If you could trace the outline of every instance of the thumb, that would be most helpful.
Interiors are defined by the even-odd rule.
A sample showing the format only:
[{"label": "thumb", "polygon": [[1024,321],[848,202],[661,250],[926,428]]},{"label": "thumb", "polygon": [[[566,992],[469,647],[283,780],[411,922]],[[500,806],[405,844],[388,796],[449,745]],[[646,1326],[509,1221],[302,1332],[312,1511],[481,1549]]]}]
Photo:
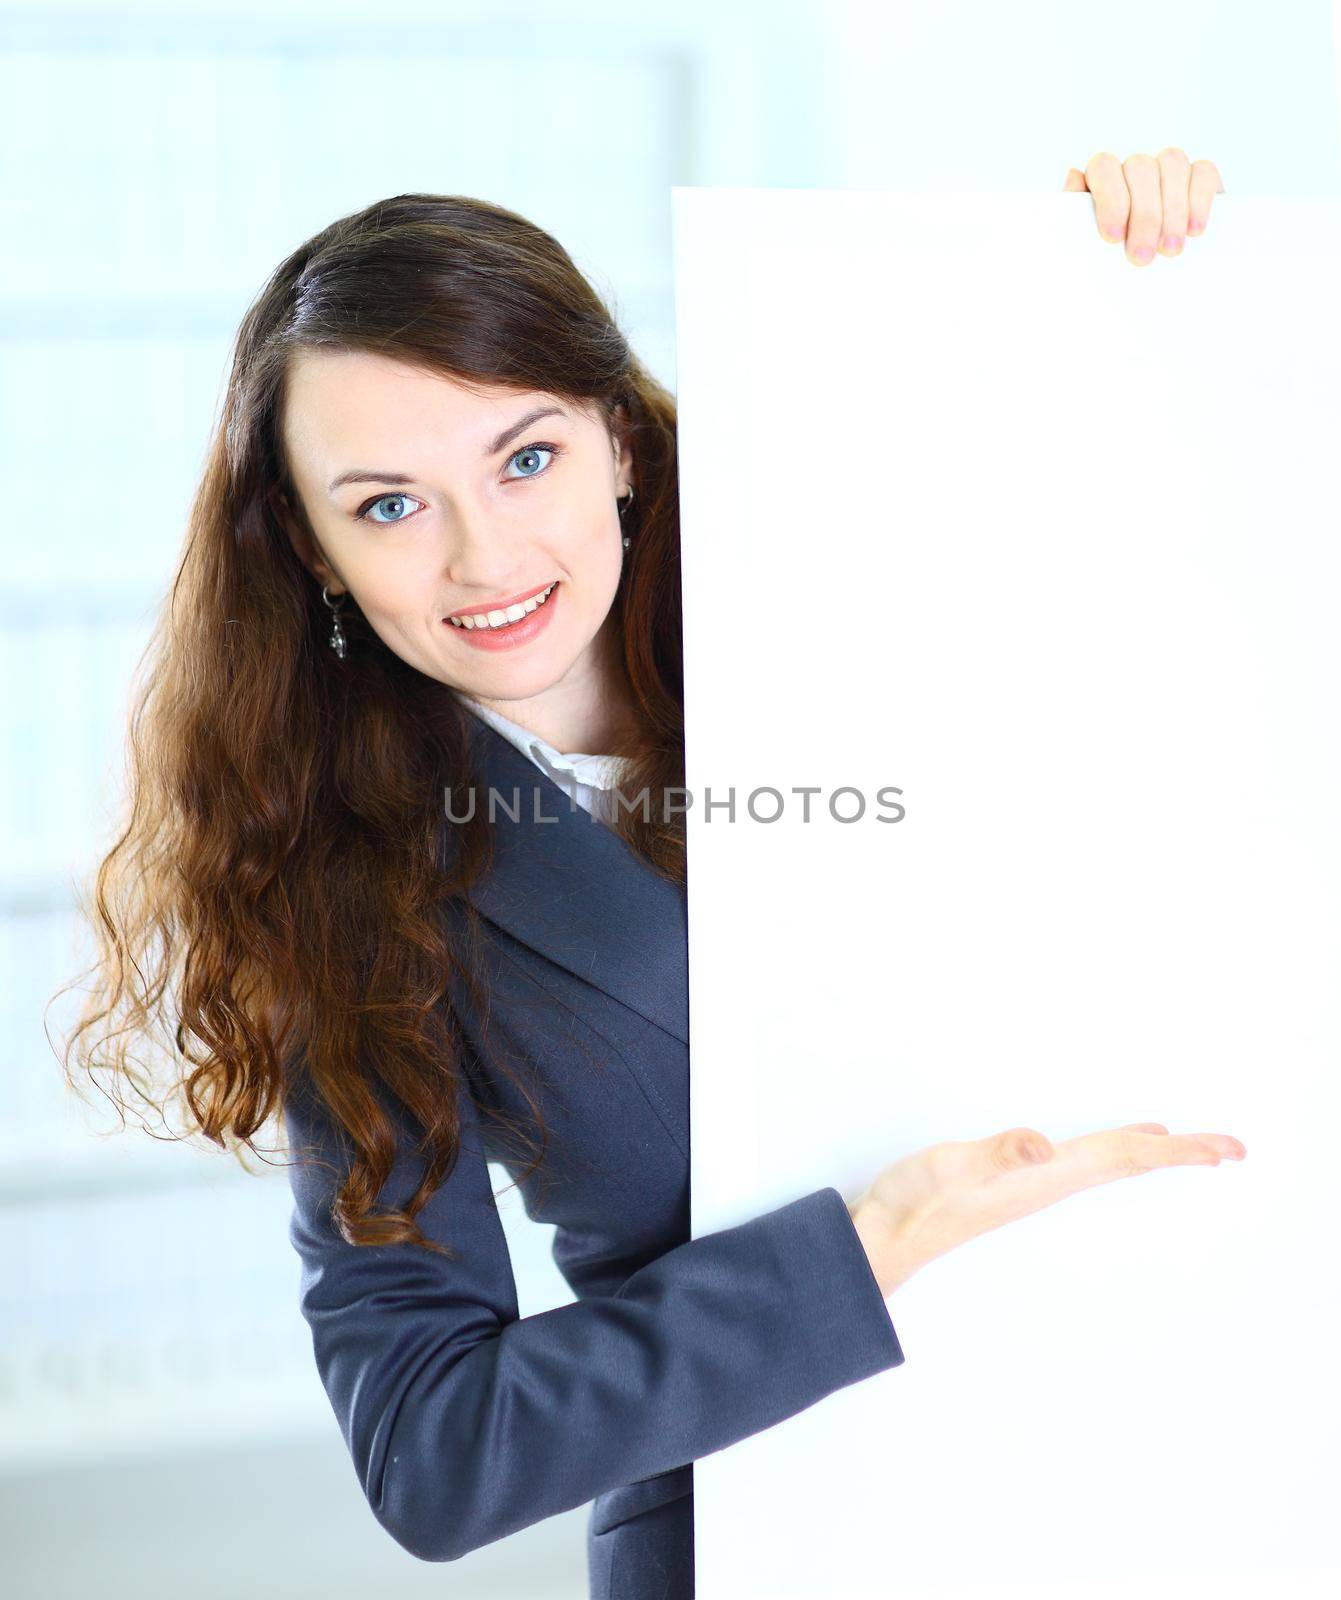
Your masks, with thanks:
[{"label": "thumb", "polygon": [[1053,1153],[1050,1141],[1039,1131],[1030,1127],[1018,1127],[984,1141],[987,1159],[994,1170],[1006,1171],[1050,1160]]},{"label": "thumb", "polygon": [[1072,167],[1068,169],[1064,185],[1064,192],[1088,192],[1088,186],[1084,176],[1078,169]]}]

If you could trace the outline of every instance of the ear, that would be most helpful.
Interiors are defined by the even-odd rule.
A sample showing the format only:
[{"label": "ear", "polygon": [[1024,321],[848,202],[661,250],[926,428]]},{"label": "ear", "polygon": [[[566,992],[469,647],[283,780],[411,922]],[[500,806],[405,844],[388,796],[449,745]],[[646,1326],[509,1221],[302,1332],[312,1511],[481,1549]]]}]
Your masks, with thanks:
[{"label": "ear", "polygon": [[298,558],[319,584],[325,585],[333,596],[343,592],[343,586],[336,575],[319,553],[307,529],[304,519],[295,513],[282,489],[273,483],[267,492],[267,501],[273,514],[287,536]]},{"label": "ear", "polygon": [[615,411],[615,436],[613,442],[616,459],[616,497],[623,497],[633,486],[633,471],[634,459],[631,446],[628,441],[630,430],[627,409],[621,404]]}]

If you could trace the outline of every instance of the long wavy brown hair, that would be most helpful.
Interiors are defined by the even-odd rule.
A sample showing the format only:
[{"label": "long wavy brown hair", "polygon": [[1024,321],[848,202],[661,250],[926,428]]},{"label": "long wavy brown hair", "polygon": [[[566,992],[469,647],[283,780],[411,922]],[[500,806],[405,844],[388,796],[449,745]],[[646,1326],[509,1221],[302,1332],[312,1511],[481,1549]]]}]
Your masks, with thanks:
[{"label": "long wavy brown hair", "polygon": [[[398,658],[355,609],[342,620],[350,652],[344,661],[329,648],[330,614],[280,519],[283,504],[310,530],[285,459],[280,429],[287,368],[298,351],[372,352],[458,381],[545,392],[586,408],[632,449],[635,494],[624,528],[632,536],[612,610],[616,645],[638,721],[616,752],[632,763],[624,790],[657,796],[684,783],[679,535],[675,400],[634,356],[607,307],[555,238],[518,214],[475,198],[404,193],[333,222],[282,261],[245,314],[235,340],[227,389],[191,509],[179,566],[132,685],[124,828],[77,899],[98,947],[87,999],[61,1055],[68,1086],[106,1082],[123,1124],[130,1094],[163,1116],[178,1101],[186,1139],[200,1133],[238,1157],[299,1090],[345,1136],[353,1153],[332,1213],[350,1244],[413,1243],[454,1255],[422,1234],[414,1218],[453,1166],[461,1140],[457,1090],[469,1086],[452,983],[459,978],[482,1016],[475,913],[464,893],[492,859],[492,822],[470,804],[469,715],[448,688]],[[637,804],[617,814],[614,828],[662,876],[685,883],[683,819]],[[420,1131],[425,1175],[404,1210],[372,1211],[400,1142],[381,1089]]]}]

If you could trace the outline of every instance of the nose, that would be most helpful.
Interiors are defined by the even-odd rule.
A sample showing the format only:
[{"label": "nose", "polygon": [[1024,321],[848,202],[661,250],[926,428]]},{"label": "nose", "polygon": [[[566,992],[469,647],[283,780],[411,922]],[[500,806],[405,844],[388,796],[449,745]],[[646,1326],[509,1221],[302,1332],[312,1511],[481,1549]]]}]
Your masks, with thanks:
[{"label": "nose", "polygon": [[455,516],[446,534],[443,567],[450,592],[461,597],[454,603],[464,605],[509,592],[511,588],[520,587],[522,553],[517,543],[479,508]]}]

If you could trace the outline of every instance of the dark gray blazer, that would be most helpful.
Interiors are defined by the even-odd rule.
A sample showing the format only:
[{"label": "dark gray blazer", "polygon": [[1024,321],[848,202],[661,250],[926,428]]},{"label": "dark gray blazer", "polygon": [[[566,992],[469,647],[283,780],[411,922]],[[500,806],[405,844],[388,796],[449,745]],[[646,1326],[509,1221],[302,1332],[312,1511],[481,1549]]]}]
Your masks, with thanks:
[{"label": "dark gray blazer", "polygon": [[[454,1263],[414,1246],[351,1247],[329,1217],[336,1177],[299,1159],[304,1146],[344,1170],[331,1128],[300,1095],[284,1111],[293,1153],[291,1239],[302,1261],[300,1304],[312,1334],[316,1363],[374,1517],[406,1550],[427,1561],[447,1561],[594,1499],[587,1535],[592,1598],[693,1595],[692,1464],[904,1359],[887,1309],[839,1190],[825,1186],[742,1224],[689,1239],[689,1054],[686,898],[489,725],[472,716],[482,806],[491,785],[520,819],[496,812],[494,865],[470,896],[485,919],[490,1046],[529,1077],[550,1137],[544,1165],[521,1189],[528,1216],[555,1226],[554,1257],[577,1301],[523,1319],[486,1160],[520,1175],[526,1153],[492,1124],[494,1107],[534,1128],[526,1101],[510,1078],[481,1066],[477,1017],[467,1010],[472,1094],[461,1097],[462,1150],[451,1174],[417,1218],[426,1235],[460,1252]],[[378,1203],[402,1205],[420,1180],[406,1143]]]}]

